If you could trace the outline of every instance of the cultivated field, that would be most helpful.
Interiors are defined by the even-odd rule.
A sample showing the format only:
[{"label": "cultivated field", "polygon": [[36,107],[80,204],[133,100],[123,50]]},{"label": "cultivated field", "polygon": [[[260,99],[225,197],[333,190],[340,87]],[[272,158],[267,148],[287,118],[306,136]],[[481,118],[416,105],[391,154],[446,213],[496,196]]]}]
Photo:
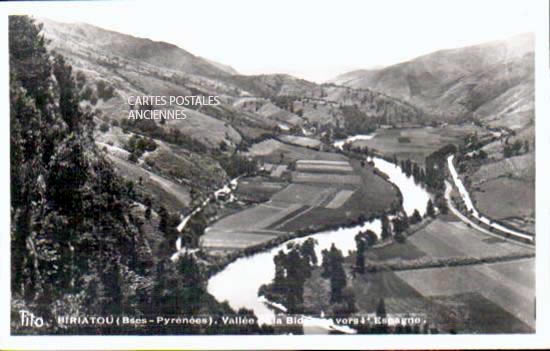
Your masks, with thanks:
[{"label": "cultivated field", "polygon": [[308,160],[300,160],[296,162],[296,170],[303,172],[327,172],[338,173],[342,172],[345,173],[352,172],[353,168],[345,161],[330,161]]},{"label": "cultivated field", "polygon": [[302,228],[324,226],[322,225],[341,223],[348,220],[356,220],[358,216],[362,214],[367,216],[373,213],[380,213],[386,210],[391,206],[392,202],[397,201],[397,191],[391,184],[375,173],[373,167],[368,165],[361,167],[360,162],[356,160],[349,160],[350,164],[354,169],[353,175],[309,173],[308,176],[312,179],[320,182],[308,183],[319,187],[334,187],[342,191],[354,191],[341,205],[336,208],[328,208],[328,204],[334,201],[339,201],[344,199],[336,200],[339,195],[336,193],[334,198],[322,206],[312,208],[306,215],[299,217],[284,224],[278,229],[292,232]]},{"label": "cultivated field", "polygon": [[299,136],[287,135],[286,135],[279,137],[284,141],[298,146],[314,148],[319,148],[321,144],[319,140],[311,138]]},{"label": "cultivated field", "polygon": [[319,188],[318,186],[302,184],[291,184],[283,190],[279,192],[272,197],[272,201],[277,201],[291,203],[299,203],[311,206],[318,206],[328,199],[332,199],[337,191],[336,188],[331,187],[323,188]]},{"label": "cultivated field", "polygon": [[534,253],[532,249],[523,247],[510,242],[493,238],[472,229],[462,222],[445,222],[437,219],[425,227],[408,238],[407,242],[426,254],[432,257],[474,257],[478,258],[505,255]]},{"label": "cultivated field", "polygon": [[[471,183],[470,192],[477,208],[480,212],[491,218],[524,231],[535,233],[535,156],[534,151],[518,156],[501,159],[504,143],[496,142],[487,145],[484,149],[489,155],[490,162],[483,165],[469,176]],[[534,139],[534,130],[529,128],[508,139],[508,143],[513,143],[515,139],[522,142]]]},{"label": "cultivated field", "polygon": [[479,191],[473,191],[473,198],[479,211],[491,218],[496,219],[503,219],[511,217],[530,217],[534,218],[535,196],[535,190],[534,183],[503,177],[488,181],[479,186]]},{"label": "cultivated field", "polygon": [[328,174],[318,173],[292,172],[292,181],[299,183],[308,183],[331,184],[343,184],[357,185],[361,183],[361,178],[356,175]]},{"label": "cultivated field", "polygon": [[510,262],[456,267],[436,268],[408,271],[397,272],[396,275],[423,295],[427,297],[450,296],[459,294],[477,292],[528,325],[534,330],[535,324],[534,318],[535,296],[535,284],[524,285],[522,281],[534,282],[534,258]]},{"label": "cultivated field", "polygon": [[267,139],[250,147],[247,155],[263,159],[266,162],[278,164],[283,163],[288,164],[294,161],[304,159],[341,161],[345,161],[346,157],[340,154],[335,153],[323,152],[297,146],[282,143],[273,139]]},{"label": "cultivated field", "polygon": [[340,190],[336,195],[325,207],[328,208],[333,209],[341,207],[352,195],[355,192],[352,190]]},{"label": "cultivated field", "polygon": [[525,180],[526,181],[534,181],[535,175],[535,161],[533,153],[507,158],[499,161],[486,164],[481,166],[471,177],[472,184],[475,185],[480,184],[486,181],[502,177],[508,177]]},{"label": "cultivated field", "polygon": [[[269,155],[280,159],[279,150],[288,150],[284,157],[285,162],[297,157],[303,157],[295,160],[298,167],[317,167],[315,173],[299,172],[292,172],[292,180],[290,184],[273,182],[273,178],[286,170],[286,163],[278,166],[276,162],[263,164],[269,168],[271,177],[258,177],[241,180],[236,192],[237,197],[264,202],[247,209],[231,214],[217,221],[203,237],[204,247],[241,247],[248,237],[251,245],[268,238],[254,238],[250,235],[265,235],[264,231],[269,230],[269,234],[294,232],[298,230],[321,228],[327,225],[342,224],[351,220],[355,220],[361,215],[369,216],[374,212],[378,213],[389,208],[393,201],[397,201],[397,193],[394,187],[374,172],[373,167],[369,165],[362,167],[357,160],[348,161],[344,155],[316,151],[309,149],[287,145],[274,140],[267,140],[253,146],[250,151],[258,157]],[[248,234],[245,236],[235,236],[231,234]],[[257,189],[259,196],[253,195]],[[231,246],[234,238],[236,246]]]},{"label": "cultivated field", "polygon": [[460,143],[465,136],[476,131],[481,132],[481,128],[471,125],[458,126],[448,125],[443,127],[407,128],[397,129],[381,129],[377,130],[375,137],[369,140],[359,140],[352,143],[354,147],[360,146],[361,147],[366,146],[369,148],[375,149],[385,155],[395,155],[399,158],[408,158],[415,161],[419,164],[424,165],[425,157],[441,147],[450,143]]},{"label": "cultivated field", "polygon": [[[535,328],[533,315],[535,291],[535,280],[534,259],[521,259],[489,264],[479,264],[457,267],[427,268],[394,272],[388,271],[364,273],[348,280],[355,294],[357,308],[363,313],[371,313],[375,311],[381,297],[383,297],[387,313],[424,313],[431,324],[438,325],[443,332],[478,333],[532,332]],[[473,230],[461,222],[436,219],[409,237],[403,244],[395,243],[391,245],[367,249],[366,258],[375,262],[402,260],[413,262],[418,259],[424,259],[428,256],[435,259],[454,257],[472,257],[479,258],[534,253],[533,249],[491,237]],[[323,289],[323,283],[307,280],[307,296],[323,296],[326,292],[313,290]],[[328,303],[316,301],[309,304],[325,308]],[[347,259],[349,270],[355,259],[353,254]]]},{"label": "cultivated field", "polygon": [[247,178],[239,182],[239,185],[235,192],[236,195],[241,199],[248,199],[253,201],[264,202],[269,200],[271,196],[278,192],[287,185],[284,183],[274,182],[263,177],[255,177],[253,178]]},{"label": "cultivated field", "polygon": [[[441,333],[524,333],[534,331],[531,327],[506,309],[490,300],[478,291],[453,294],[430,295],[421,293],[421,290],[400,276],[406,272],[396,272],[386,271],[353,276],[347,268],[348,285],[354,294],[358,314],[363,314],[375,313],[382,298],[388,316],[416,314],[428,323],[432,327],[436,326]],[[323,310],[327,314],[332,313],[333,306],[330,302],[330,280],[321,278],[319,269],[313,272],[312,277],[306,280],[304,288],[304,299],[306,311],[310,313],[318,313]],[[443,285],[448,279],[444,276],[440,276],[438,281]],[[434,280],[429,276],[424,276],[424,282]],[[423,281],[414,282],[422,285]]]},{"label": "cultivated field", "polygon": [[266,228],[278,220],[302,207],[302,205],[297,203],[291,204],[283,204],[264,203],[250,208],[224,218],[213,224],[212,228],[230,229],[234,231],[246,231]]},{"label": "cultivated field", "polygon": [[211,228],[201,239],[202,243],[212,249],[239,249],[249,247],[247,246],[258,244],[272,239],[281,233],[260,231],[252,232],[246,232],[224,231],[223,229]]}]

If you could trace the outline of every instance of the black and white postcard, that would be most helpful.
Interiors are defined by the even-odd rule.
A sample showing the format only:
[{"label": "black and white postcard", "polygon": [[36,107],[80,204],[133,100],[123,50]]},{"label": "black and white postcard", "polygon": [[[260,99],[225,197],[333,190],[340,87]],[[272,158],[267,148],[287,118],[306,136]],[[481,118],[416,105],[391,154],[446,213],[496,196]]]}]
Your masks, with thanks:
[{"label": "black and white postcard", "polygon": [[547,282],[548,266],[548,248],[547,217],[543,189],[536,160],[548,152],[547,121],[549,91],[539,91],[548,80],[548,39],[548,4],[519,1],[255,1],[162,2],[117,1],[10,3],[3,7],[4,40],[2,47],[3,134],[2,278],[6,347],[76,348],[123,347],[125,339],[135,348],[354,347],[505,347],[540,346],[547,326],[543,306],[549,297],[540,295]]}]

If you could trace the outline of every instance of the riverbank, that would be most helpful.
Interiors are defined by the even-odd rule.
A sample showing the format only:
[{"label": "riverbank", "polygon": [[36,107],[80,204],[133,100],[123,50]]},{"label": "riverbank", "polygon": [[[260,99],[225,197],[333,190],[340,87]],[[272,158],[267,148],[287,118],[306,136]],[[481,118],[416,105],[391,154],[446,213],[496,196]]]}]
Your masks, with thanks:
[{"label": "riverbank", "polygon": [[[250,247],[220,260],[217,264],[210,266],[208,274],[209,278],[208,291],[219,301],[227,300],[232,309],[247,308],[252,309],[258,318],[260,323],[272,323],[275,314],[266,304],[258,300],[258,291],[259,287],[272,281],[275,273],[273,257],[290,242],[300,243],[309,238],[314,238],[317,242],[315,249],[317,256],[321,258],[321,251],[335,245],[345,256],[356,248],[355,237],[359,232],[373,231],[380,238],[381,230],[381,223],[379,219],[382,214],[395,215],[391,208],[387,208],[374,215],[361,218],[362,222],[358,219],[348,221],[346,225],[341,225],[324,227],[325,231],[305,230],[275,238],[266,243]],[[405,176],[400,167],[380,159],[372,159],[373,163],[384,168],[383,172],[387,175],[390,182],[395,184],[398,188],[416,186],[418,191],[426,192],[411,179]],[[424,210],[429,196],[415,197],[413,201],[405,198],[414,192],[405,191],[401,193],[403,197],[403,203],[407,202],[416,201],[416,205],[410,208],[405,212],[413,214],[414,209]],[[241,280],[243,276],[247,277],[246,281]],[[238,281],[238,287],[232,287]]]},{"label": "riverbank", "polygon": [[[222,257],[217,256],[210,258],[215,260],[208,270],[207,275],[209,278],[222,270],[228,265],[241,258],[245,258],[280,245],[288,241],[305,237],[319,233],[344,229],[353,228],[380,218],[384,214],[395,214],[401,211],[397,208],[403,208],[403,194],[399,186],[392,182],[388,174],[376,168],[376,164],[374,164],[376,173],[387,181],[396,191],[398,195],[399,205],[393,205],[383,210],[362,218],[348,220],[338,224],[317,225],[306,228],[290,233],[281,235],[265,242],[259,244],[253,245]],[[404,233],[410,235],[429,223],[429,219],[425,219],[418,225],[417,229],[413,226]],[[399,172],[403,174],[399,166],[389,162],[390,161],[379,159],[385,162],[384,167],[395,167]],[[418,209],[421,214],[425,213],[426,205]],[[400,176],[400,181],[410,181],[410,179],[406,179]],[[420,187],[413,181],[412,185]],[[407,215],[411,215],[415,208]],[[346,152],[341,152],[347,156]],[[384,244],[380,242],[378,245]],[[383,164],[379,162],[378,165]]]}]

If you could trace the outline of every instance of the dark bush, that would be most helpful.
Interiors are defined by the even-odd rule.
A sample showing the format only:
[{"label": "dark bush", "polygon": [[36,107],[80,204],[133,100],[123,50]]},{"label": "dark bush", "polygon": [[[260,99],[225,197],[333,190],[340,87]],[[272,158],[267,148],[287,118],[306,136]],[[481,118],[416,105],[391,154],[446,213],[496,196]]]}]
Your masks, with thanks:
[{"label": "dark bush", "polygon": [[110,128],[108,123],[104,122],[100,125],[99,129],[102,133],[106,133]]}]

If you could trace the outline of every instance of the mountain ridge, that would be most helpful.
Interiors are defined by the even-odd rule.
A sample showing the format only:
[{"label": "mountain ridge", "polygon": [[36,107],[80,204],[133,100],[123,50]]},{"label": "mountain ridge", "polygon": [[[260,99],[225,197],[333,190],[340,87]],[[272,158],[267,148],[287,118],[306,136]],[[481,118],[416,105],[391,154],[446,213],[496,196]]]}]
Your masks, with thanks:
[{"label": "mountain ridge", "polygon": [[[530,33],[522,33],[504,40],[498,40],[460,48],[439,50],[435,52],[417,57],[379,70],[357,70],[345,73],[331,80],[331,82],[354,88],[370,88],[409,102],[423,109],[435,118],[447,120],[455,120],[463,118],[473,118],[486,120],[491,124],[498,124],[497,120],[501,120],[503,126],[519,129],[528,123],[534,112],[533,96],[534,90],[534,59],[534,35]],[[488,111],[485,107],[514,89],[519,92],[515,96],[520,95],[523,115],[518,117],[518,113],[505,113],[495,114]],[[511,107],[518,104],[513,98],[498,104]]]},{"label": "mountain ridge", "polygon": [[[205,75],[229,75],[236,71],[232,67],[195,55],[188,51],[174,44],[163,41],[159,41],[140,37],[103,28],[85,22],[71,23],[65,23],[39,17],[38,21],[43,23],[46,36],[50,37],[54,37],[61,32],[64,36],[71,32],[71,28],[79,34],[86,37],[91,41],[87,43],[96,50],[100,49],[105,51],[108,49],[110,53],[117,54],[121,56],[142,61],[153,64],[160,65],[166,68],[192,73],[199,73]],[[167,53],[175,55],[179,59],[185,58],[191,62],[178,63],[167,57]],[[96,41],[98,37],[111,39],[111,41],[106,43]]]}]

